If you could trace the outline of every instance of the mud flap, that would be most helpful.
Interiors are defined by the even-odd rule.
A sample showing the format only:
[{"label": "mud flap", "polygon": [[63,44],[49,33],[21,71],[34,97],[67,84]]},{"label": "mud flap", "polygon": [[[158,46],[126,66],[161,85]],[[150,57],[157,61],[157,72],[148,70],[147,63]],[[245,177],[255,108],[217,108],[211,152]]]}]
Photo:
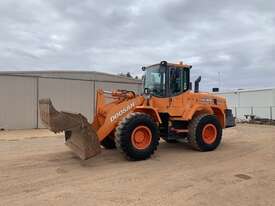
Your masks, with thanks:
[{"label": "mud flap", "polygon": [[76,114],[62,111],[58,111],[54,108],[50,99],[39,99],[40,116],[43,123],[48,129],[56,133],[65,131],[65,143],[77,156],[83,160],[88,159],[100,153],[101,149],[100,148],[100,144],[96,132],[92,126],[82,114]]}]

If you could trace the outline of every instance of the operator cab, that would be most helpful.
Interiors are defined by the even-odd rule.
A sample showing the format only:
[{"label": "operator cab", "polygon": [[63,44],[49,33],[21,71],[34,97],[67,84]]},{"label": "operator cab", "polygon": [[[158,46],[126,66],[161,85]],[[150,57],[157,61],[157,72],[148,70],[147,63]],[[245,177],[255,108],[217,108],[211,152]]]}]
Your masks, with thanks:
[{"label": "operator cab", "polygon": [[161,63],[142,68],[145,72],[144,87],[152,96],[161,97],[169,97],[178,95],[188,90],[189,90],[190,80],[190,69],[193,67],[190,65],[179,63],[181,64],[175,64],[167,63],[166,61],[162,61]]}]

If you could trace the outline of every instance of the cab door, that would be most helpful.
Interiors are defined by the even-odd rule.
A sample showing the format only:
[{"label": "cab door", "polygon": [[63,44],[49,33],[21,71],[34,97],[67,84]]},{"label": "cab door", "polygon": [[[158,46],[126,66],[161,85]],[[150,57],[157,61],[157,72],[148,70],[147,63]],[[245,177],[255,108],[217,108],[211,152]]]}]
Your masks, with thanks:
[{"label": "cab door", "polygon": [[168,94],[169,98],[169,112],[171,116],[181,116],[183,112],[184,108],[183,101],[184,96],[184,92],[188,90],[189,82],[189,69],[181,68],[172,68],[172,66],[169,70]]}]

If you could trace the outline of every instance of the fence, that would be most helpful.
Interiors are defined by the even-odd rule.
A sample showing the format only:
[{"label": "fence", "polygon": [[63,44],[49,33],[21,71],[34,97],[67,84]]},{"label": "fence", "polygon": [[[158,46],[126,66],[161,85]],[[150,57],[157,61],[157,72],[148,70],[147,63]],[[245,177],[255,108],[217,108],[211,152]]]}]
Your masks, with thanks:
[{"label": "fence", "polygon": [[253,116],[256,118],[267,119],[271,120],[275,120],[275,106],[245,106],[247,107],[242,106],[238,107],[237,106],[235,107],[231,107],[233,114],[237,119],[243,120],[248,118],[249,117]]}]

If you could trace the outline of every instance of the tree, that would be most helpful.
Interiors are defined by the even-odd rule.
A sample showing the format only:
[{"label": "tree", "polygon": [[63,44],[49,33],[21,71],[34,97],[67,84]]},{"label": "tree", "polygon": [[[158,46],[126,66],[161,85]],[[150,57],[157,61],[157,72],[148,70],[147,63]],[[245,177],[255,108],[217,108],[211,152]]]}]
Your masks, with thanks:
[{"label": "tree", "polygon": [[131,78],[133,78],[131,74],[129,73],[131,72],[127,72],[126,77]]},{"label": "tree", "polygon": [[130,74],[132,73],[128,72],[126,74],[121,72],[120,74],[119,72],[119,76],[120,76],[131,78],[135,78]]}]

